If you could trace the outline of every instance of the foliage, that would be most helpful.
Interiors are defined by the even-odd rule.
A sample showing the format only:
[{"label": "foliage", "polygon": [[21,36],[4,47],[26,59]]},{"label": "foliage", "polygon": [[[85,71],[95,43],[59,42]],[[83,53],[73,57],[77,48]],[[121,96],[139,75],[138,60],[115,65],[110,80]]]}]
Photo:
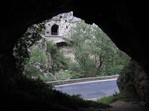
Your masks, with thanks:
[{"label": "foliage", "polygon": [[98,102],[106,104],[110,104],[118,100],[118,97],[114,95],[111,96],[103,97],[97,100]]},{"label": "foliage", "polygon": [[24,67],[24,73],[27,77],[36,79],[39,78],[44,79],[44,74],[42,73],[46,72],[47,64],[48,60],[47,62],[47,56],[45,52],[46,51],[41,50],[38,46],[34,45],[36,46],[32,46],[30,49],[30,58],[28,58]]},{"label": "foliage", "polygon": [[71,78],[74,79],[79,78],[83,78],[84,76],[82,73],[82,69],[81,69],[79,64],[77,63],[69,62],[68,65],[69,63],[68,68],[68,70],[71,74]]},{"label": "foliage", "polygon": [[24,70],[24,74],[28,76],[29,78],[33,78],[35,79],[39,78],[45,81],[52,80],[67,79],[74,78],[78,78],[105,75],[111,75],[119,73],[128,62],[129,60],[128,56],[124,53],[120,51],[100,28],[94,24],[95,25],[90,25],[85,23],[84,21],[80,21],[80,22],[76,24],[76,26],[71,28],[70,32],[67,36],[68,36],[66,40],[70,46],[74,49],[75,58],[76,62],[71,61],[62,54],[56,45],[49,41],[44,38],[41,37],[42,34],[44,29],[44,23],[38,24],[36,24],[31,27],[29,27],[27,31],[20,40],[19,40],[14,49],[14,54],[18,62],[17,62],[19,69]]},{"label": "foliage", "polygon": [[139,98],[138,97],[134,95],[132,96],[133,95],[125,91],[122,91],[122,92],[111,95],[112,96],[103,97],[97,100],[97,102],[106,104],[110,104],[116,101],[122,100],[120,101],[131,102],[129,101],[134,102],[139,102]]},{"label": "foliage", "polygon": [[67,70],[60,70],[59,72],[55,72],[55,76],[54,74],[55,80],[65,80],[73,78],[72,77],[71,71]]},{"label": "foliage", "polygon": [[[74,111],[82,109],[82,108],[93,107],[104,108],[109,106],[104,104],[99,104],[95,102],[91,101],[85,101],[82,99],[76,96],[70,96],[66,94],[62,94],[61,92],[54,90],[49,86],[44,83],[40,78],[35,79],[29,79],[32,75],[33,74],[41,75],[44,73],[40,73],[43,71],[38,71],[42,69],[49,69],[49,67],[47,68],[46,64],[48,60],[47,55],[48,51],[44,52],[36,43],[34,47],[33,45],[35,42],[41,38],[42,28],[42,24],[39,25],[35,25],[29,28],[22,38],[18,40],[18,42],[15,47],[14,50],[14,55],[18,61],[17,65],[21,72],[22,71],[24,70],[29,72],[26,72],[25,76],[23,75],[17,80],[14,81],[12,78],[11,81],[14,85],[12,86],[12,90],[9,90],[7,94],[5,94],[5,96],[1,95],[1,100],[9,106],[6,107],[12,107],[12,109],[19,109],[20,111],[20,105],[22,109],[24,108],[28,110],[33,109],[33,110],[40,109],[49,109],[52,111],[58,110],[65,111]],[[57,57],[55,61],[59,61],[58,63],[56,62],[52,62],[56,64],[54,70],[55,72],[55,68],[58,66],[58,69],[62,67],[58,65],[62,64],[61,63],[63,64],[60,59],[62,58],[60,56],[58,60]],[[54,50],[49,50],[52,56],[55,57],[61,55],[56,52],[55,48]],[[42,65],[44,64],[45,66]],[[27,73],[27,78],[26,76]]]},{"label": "foliage", "polygon": [[38,40],[41,39],[41,35],[43,34],[44,24],[42,23],[38,24],[35,24],[31,26],[27,29],[26,33],[24,33],[22,37],[19,39],[15,45],[14,49],[13,54],[15,57],[17,61],[17,66],[21,73],[22,71],[23,73],[24,67],[24,63],[25,65],[26,59],[30,58],[29,57],[29,53],[28,49]]},{"label": "foliage", "polygon": [[79,70],[83,76],[84,77],[94,76],[103,75],[111,75],[119,73],[121,71],[125,64],[127,64],[129,60],[129,57],[118,49],[108,36],[97,26],[95,24],[93,25],[84,24],[86,23],[84,21],[80,21],[80,22],[76,24],[76,26],[71,29],[67,36],[68,36],[66,40],[67,40],[68,44],[74,48],[75,58],[76,62],[77,61],[76,65],[78,66]]},{"label": "foliage", "polygon": [[[56,80],[63,79],[67,79],[71,77],[71,75],[64,69],[67,69],[67,60],[60,52],[56,45],[49,41],[44,41],[43,43],[39,42],[35,44],[27,50],[29,50],[29,58],[24,61],[26,61],[24,65],[24,75],[25,75],[30,78],[35,79],[39,78],[45,81]],[[46,48],[42,47],[44,44]],[[42,37],[41,41],[43,39]]]},{"label": "foliage", "polygon": [[125,98],[125,96],[128,97],[123,99],[127,101],[128,101],[132,100],[130,101],[139,101],[137,100],[141,99],[137,90],[136,87],[139,87],[135,84],[137,84],[137,80],[135,76],[136,76],[136,72],[137,74],[139,70],[137,68],[137,71],[136,70],[136,68],[138,64],[136,64],[136,63],[132,58],[130,62],[127,66],[125,66],[121,72],[119,77],[117,81],[117,85],[120,91],[120,93],[124,95]]},{"label": "foliage", "polygon": [[[37,46],[33,46],[32,50],[31,48],[30,59],[30,64],[32,64],[38,62],[44,64],[47,62],[47,56],[45,52],[46,51],[44,51]],[[35,58],[32,58],[33,57]]]},{"label": "foliage", "polygon": [[50,62],[52,63],[50,63],[52,67],[51,72],[53,72],[53,73],[62,69],[67,69],[67,62],[68,60],[64,57],[62,53],[61,54],[57,46],[51,42],[50,41],[46,41],[47,49],[47,51],[46,51],[51,57],[51,61]]}]

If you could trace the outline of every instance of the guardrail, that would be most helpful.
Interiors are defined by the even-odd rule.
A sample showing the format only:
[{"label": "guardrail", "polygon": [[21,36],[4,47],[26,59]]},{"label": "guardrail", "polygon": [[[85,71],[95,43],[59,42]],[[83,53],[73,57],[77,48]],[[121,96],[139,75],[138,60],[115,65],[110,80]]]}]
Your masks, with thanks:
[{"label": "guardrail", "polygon": [[94,77],[84,78],[76,79],[62,80],[53,81],[45,82],[49,85],[59,85],[72,83],[83,82],[87,81],[100,80],[109,79],[116,78],[120,75],[111,75],[113,76],[108,76]]}]

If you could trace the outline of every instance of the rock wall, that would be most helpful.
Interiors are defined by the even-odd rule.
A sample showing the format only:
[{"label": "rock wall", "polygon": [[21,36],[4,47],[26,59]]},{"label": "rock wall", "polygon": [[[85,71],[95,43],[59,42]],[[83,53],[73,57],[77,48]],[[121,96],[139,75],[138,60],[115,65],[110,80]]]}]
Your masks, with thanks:
[{"label": "rock wall", "polygon": [[70,47],[60,47],[60,51],[66,58],[70,59],[71,62],[76,62],[75,58],[74,49]]},{"label": "rock wall", "polygon": [[121,91],[125,91],[130,94],[135,97],[138,97],[139,100],[142,101],[149,103],[149,77],[148,75],[144,70],[136,61],[132,61],[129,66],[126,66],[128,67],[123,70],[125,71],[121,73],[117,80],[117,83],[121,93]]},{"label": "rock wall", "polygon": [[[13,56],[12,57],[13,51],[13,47],[17,41],[27,29],[32,24],[41,22],[60,13],[69,11],[73,10],[75,16],[85,20],[88,23],[96,23],[114,42],[118,47],[129,55],[134,59],[140,64],[142,68],[138,69],[137,78],[134,73],[135,80],[140,81],[136,83],[138,95],[145,95],[141,97],[144,99],[148,96],[146,94],[148,91],[148,78],[144,75],[149,75],[149,55],[148,51],[149,47],[148,42],[148,28],[145,27],[149,24],[148,15],[148,11],[149,9],[147,1],[141,1],[115,0],[100,0],[100,2],[96,0],[88,0],[84,2],[76,0],[41,0],[43,1],[32,0],[26,1],[28,0],[2,0],[0,4],[0,12],[1,16],[0,21],[1,21],[0,34],[0,80],[5,82],[0,84],[1,86],[0,88],[4,88],[6,81],[7,80],[3,78],[9,78],[9,77],[17,74],[15,60]],[[144,68],[145,72],[141,69]],[[135,68],[140,68],[139,66]]]}]

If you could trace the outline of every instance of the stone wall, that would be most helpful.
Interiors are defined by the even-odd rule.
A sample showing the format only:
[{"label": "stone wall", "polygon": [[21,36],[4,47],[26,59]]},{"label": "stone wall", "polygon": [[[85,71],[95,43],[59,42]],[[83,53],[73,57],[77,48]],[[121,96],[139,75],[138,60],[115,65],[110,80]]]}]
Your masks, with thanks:
[{"label": "stone wall", "polygon": [[60,51],[66,58],[70,59],[71,62],[76,62],[75,58],[74,49],[70,47],[62,47],[61,46]]}]

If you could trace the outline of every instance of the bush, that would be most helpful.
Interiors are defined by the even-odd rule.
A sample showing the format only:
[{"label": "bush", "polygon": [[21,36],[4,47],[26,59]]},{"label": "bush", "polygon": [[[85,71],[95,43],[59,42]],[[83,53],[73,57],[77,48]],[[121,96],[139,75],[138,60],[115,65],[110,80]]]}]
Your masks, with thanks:
[{"label": "bush", "polygon": [[118,97],[113,95],[112,96],[104,97],[101,98],[96,101],[102,103],[106,104],[110,104],[118,100]]},{"label": "bush", "polygon": [[48,63],[47,58],[47,57],[46,53],[42,50],[36,45],[33,46],[29,49],[31,50],[30,53],[30,58],[28,58],[24,67],[24,74],[28,77],[34,79],[40,78],[40,79],[44,80],[44,76],[43,72],[45,71],[47,67],[47,61]]}]

